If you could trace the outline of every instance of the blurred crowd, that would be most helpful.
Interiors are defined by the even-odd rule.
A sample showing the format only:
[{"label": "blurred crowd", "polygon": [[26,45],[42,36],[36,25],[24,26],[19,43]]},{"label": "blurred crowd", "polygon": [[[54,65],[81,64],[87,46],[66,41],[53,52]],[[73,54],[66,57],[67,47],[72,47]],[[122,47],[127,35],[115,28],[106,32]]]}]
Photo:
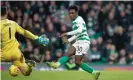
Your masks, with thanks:
[{"label": "blurred crowd", "polygon": [[19,25],[37,35],[47,34],[46,35],[50,40],[50,42],[48,46],[44,47],[42,45],[38,44],[34,41],[28,39],[18,34],[15,35],[20,43],[20,47],[26,59],[33,59],[38,62],[55,61],[56,61],[62,56],[67,54],[66,52],[69,45],[62,44],[62,40],[59,37],[60,34],[64,32],[70,31],[72,27],[71,22],[68,16],[68,7],[73,4],[77,5],[79,9],[79,15],[82,16],[85,21],[87,26],[88,34],[91,40],[91,43],[90,48],[88,52],[85,56],[84,61],[91,63],[99,63],[120,64],[133,64],[133,2],[125,1],[127,2],[116,1],[112,2],[104,1],[106,2],[98,1],[64,1],[32,1],[10,1],[5,3],[8,7],[9,14],[8,18],[17,22]]}]

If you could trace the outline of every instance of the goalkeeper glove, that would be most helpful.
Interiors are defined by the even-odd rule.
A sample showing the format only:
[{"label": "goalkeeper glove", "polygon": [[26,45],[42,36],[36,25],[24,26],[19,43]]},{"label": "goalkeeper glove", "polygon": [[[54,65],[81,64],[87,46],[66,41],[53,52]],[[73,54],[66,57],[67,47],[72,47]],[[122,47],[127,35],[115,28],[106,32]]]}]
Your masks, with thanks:
[{"label": "goalkeeper glove", "polygon": [[44,46],[47,46],[49,42],[49,39],[44,35],[42,35],[35,39],[35,41],[36,41]]}]

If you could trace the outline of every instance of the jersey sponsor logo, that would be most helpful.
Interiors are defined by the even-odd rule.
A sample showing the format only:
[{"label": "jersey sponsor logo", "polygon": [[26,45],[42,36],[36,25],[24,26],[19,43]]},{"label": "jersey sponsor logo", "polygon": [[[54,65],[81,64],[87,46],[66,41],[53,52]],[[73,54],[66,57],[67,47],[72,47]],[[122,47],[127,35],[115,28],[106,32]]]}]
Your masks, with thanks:
[{"label": "jersey sponsor logo", "polygon": [[10,23],[6,24],[2,24],[6,27],[7,26],[10,26],[12,24]]}]

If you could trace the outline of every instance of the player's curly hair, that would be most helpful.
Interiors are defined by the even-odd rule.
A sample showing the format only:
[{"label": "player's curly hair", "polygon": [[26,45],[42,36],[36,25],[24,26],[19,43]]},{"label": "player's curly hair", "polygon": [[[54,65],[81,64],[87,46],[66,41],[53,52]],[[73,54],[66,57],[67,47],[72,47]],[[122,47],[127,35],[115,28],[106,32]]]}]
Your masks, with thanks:
[{"label": "player's curly hair", "polygon": [[73,9],[77,12],[78,12],[78,8],[77,5],[72,5],[67,9],[69,10]]}]

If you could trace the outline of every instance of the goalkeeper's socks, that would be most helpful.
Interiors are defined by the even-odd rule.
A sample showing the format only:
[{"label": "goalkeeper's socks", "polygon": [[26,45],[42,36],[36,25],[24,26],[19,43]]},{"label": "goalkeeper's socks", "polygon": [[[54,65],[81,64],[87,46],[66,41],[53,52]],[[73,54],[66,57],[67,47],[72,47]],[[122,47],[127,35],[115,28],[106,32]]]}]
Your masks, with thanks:
[{"label": "goalkeeper's socks", "polygon": [[93,74],[95,71],[95,70],[88,66],[86,63],[82,62],[80,66],[81,68],[89,73]]},{"label": "goalkeeper's socks", "polygon": [[68,56],[64,56],[60,58],[57,63],[59,65],[65,64],[69,59],[69,57]]}]

